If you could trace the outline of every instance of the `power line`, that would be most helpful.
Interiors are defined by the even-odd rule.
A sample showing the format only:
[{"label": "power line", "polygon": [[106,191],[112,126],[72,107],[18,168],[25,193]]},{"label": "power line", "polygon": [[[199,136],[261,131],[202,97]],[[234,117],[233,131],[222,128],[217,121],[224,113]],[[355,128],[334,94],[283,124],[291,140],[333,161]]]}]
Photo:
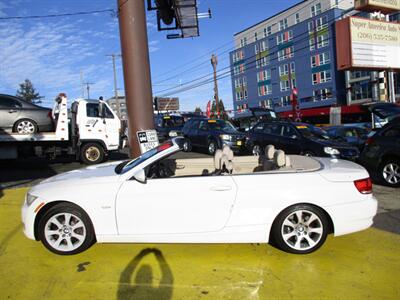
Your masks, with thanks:
[{"label": "power line", "polygon": [[108,12],[116,12],[112,9],[103,9],[105,10],[100,10],[86,11],[70,13],[55,14],[41,15],[21,16],[0,17],[0,20],[12,20],[31,19],[54,18],[61,17],[84,15],[96,14]]}]

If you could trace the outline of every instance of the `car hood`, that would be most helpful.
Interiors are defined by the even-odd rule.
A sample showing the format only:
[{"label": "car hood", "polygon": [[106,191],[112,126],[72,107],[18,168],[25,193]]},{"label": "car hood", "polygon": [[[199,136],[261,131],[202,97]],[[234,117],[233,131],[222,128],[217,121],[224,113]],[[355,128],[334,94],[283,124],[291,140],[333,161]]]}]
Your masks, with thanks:
[{"label": "car hood", "polygon": [[86,183],[90,180],[91,181],[96,181],[96,183],[104,181],[108,182],[113,181],[118,181],[119,176],[114,172],[115,168],[121,161],[116,161],[118,162],[107,163],[75,170],[53,176],[40,182],[38,185],[42,185],[58,183],[62,183],[64,184],[68,182],[76,184],[81,184]]},{"label": "car hood", "polygon": [[354,147],[345,142],[336,141],[332,140],[326,140],[313,138],[309,138],[310,141],[316,142],[324,146],[338,148],[352,148]]}]

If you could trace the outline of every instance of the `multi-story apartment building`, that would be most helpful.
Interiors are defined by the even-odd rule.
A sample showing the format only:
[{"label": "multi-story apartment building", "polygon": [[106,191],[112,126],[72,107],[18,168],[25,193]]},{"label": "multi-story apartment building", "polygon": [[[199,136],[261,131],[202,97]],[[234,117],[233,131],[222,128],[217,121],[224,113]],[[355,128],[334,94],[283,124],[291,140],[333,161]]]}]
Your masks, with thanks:
[{"label": "multi-story apartment building", "polygon": [[235,50],[230,53],[233,100],[235,115],[250,107],[266,107],[273,108],[278,112],[291,111],[291,90],[296,86],[298,91],[298,99],[301,109],[351,104],[351,100],[371,100],[373,95],[371,82],[378,82],[378,75],[367,72],[336,71],[336,47],[335,24],[343,15],[356,13],[352,10],[354,4],[352,0],[306,0],[295,5],[234,35]]}]

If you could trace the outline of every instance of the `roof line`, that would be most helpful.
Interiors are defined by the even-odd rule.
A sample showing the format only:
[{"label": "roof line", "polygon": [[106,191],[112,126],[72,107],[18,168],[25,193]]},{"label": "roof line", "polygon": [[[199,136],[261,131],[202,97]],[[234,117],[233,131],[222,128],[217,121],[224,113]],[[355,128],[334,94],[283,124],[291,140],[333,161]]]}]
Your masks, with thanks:
[{"label": "roof line", "polygon": [[234,36],[235,36],[244,32],[251,28],[256,26],[264,22],[277,16],[282,13],[295,7],[308,1],[309,0],[304,0],[300,2],[291,6],[290,7],[275,14],[255,24],[248,27],[241,31],[234,34]]}]

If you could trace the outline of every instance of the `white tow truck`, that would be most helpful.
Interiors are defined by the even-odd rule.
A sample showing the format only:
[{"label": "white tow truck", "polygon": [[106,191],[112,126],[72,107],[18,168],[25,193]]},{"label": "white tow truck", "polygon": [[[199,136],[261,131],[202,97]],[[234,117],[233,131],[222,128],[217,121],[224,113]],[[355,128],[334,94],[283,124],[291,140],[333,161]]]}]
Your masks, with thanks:
[{"label": "white tow truck", "polygon": [[124,147],[125,142],[122,138],[121,121],[108,105],[105,101],[79,99],[73,102],[70,111],[71,118],[68,117],[67,98],[65,94],[61,94],[56,98],[52,112],[52,116],[55,124],[55,132],[42,132],[31,134],[5,133],[0,135],[0,159],[13,159],[32,156],[54,158],[58,156],[74,155],[76,159],[81,161],[86,164],[96,164],[104,161],[109,152],[118,150]]}]

